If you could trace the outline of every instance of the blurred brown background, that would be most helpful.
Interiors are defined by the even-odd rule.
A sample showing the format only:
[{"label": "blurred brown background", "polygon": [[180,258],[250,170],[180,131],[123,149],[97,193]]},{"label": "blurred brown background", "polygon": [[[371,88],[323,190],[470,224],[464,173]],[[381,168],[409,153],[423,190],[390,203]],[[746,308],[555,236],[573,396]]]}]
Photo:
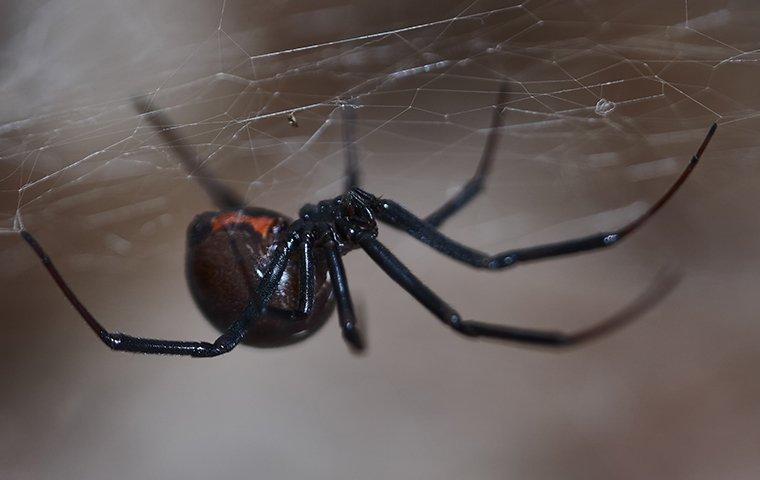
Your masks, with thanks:
[{"label": "blurred brown background", "polygon": [[[194,478],[341,479],[435,478],[604,479],[754,479],[760,477],[760,322],[755,291],[759,283],[758,168],[760,14],[753,2],[703,1],[616,1],[438,2],[305,2],[57,0],[3,2],[0,8],[0,306],[0,476],[4,479]],[[623,307],[645,289],[662,266],[677,267],[685,276],[678,289],[636,324],[591,346],[559,353],[463,339],[444,328],[359,252],[345,258],[354,296],[365,322],[370,349],[359,359],[346,352],[335,319],[306,343],[275,351],[242,347],[213,361],[113,353],[97,342],[14,231],[19,220],[39,237],[83,301],[109,328],[146,336],[210,340],[216,334],[195,309],[183,278],[184,230],[194,214],[210,208],[207,199],[131,107],[130,96],[152,93],[214,172],[254,203],[293,214],[302,203],[338,194],[344,173],[338,102],[349,99],[359,106],[358,142],[368,190],[400,201],[421,214],[431,211],[471,175],[483,146],[496,90],[506,80],[511,92],[501,144],[487,192],[444,228],[453,238],[489,252],[618,226],[657,198],[694,152],[711,121],[721,124],[701,166],[670,205],[638,234],[611,251],[530,265],[497,274],[471,271],[386,228],[380,236],[418,275],[469,318],[569,330],[591,324]],[[294,110],[300,127],[290,127],[285,116]]]}]

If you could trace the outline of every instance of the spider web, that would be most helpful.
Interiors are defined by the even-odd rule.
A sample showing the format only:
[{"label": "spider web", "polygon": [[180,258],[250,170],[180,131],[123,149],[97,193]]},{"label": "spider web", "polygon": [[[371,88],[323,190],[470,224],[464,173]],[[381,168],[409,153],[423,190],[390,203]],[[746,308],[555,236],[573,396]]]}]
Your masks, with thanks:
[{"label": "spider web", "polygon": [[[248,2],[100,2],[70,0],[48,4],[27,3],[8,17],[0,76],[0,232],[13,234],[23,225],[77,246],[79,263],[131,257],[161,246],[209,202],[163,141],[133,107],[132,98],[145,95],[170,118],[207,167],[249,202],[293,214],[302,203],[338,194],[344,176],[341,108],[357,108],[356,141],[368,190],[403,202],[426,214],[456,191],[474,168],[485,140],[496,91],[505,81],[509,86],[502,140],[482,208],[461,222],[480,231],[484,248],[537,232],[609,227],[641,210],[640,199],[649,198],[683,166],[711,121],[735,125],[734,163],[745,170],[754,151],[753,137],[760,105],[755,81],[758,42],[753,25],[758,11],[734,2],[512,1],[442,2],[434,8],[397,2],[379,8],[375,2],[310,2],[307,7],[288,3],[252,8]],[[4,261],[10,266],[14,252],[8,251]],[[731,181],[718,176],[716,187]]]},{"label": "spider web", "polygon": [[[4,388],[0,411],[0,471],[3,478],[75,478],[156,477],[206,478],[220,475],[250,479],[252,468],[264,478],[455,478],[757,478],[758,356],[757,288],[760,257],[759,201],[760,11],[755,0],[509,0],[493,1],[325,0],[262,2],[235,0],[4,0],[0,21],[0,262]],[[485,192],[444,227],[447,235],[486,252],[553,241],[621,225],[663,193],[694,152],[712,121],[720,126],[699,167],[677,195],[641,232],[610,252],[539,264],[496,277],[443,262],[438,254],[386,227],[380,237],[427,284],[469,319],[573,332],[623,308],[651,283],[653,271],[673,260],[687,272],[681,285],[632,329],[564,357],[463,340],[438,324],[362,254],[345,257],[359,318],[366,319],[371,354],[360,361],[347,360],[335,318],[315,340],[287,350],[236,352],[212,363],[109,354],[79,319],[17,233],[22,225],[37,236],[86,306],[111,330],[155,338],[213,340],[216,333],[196,309],[182,280],[183,232],[195,214],[213,208],[196,180],[178,165],[173,150],[133,107],[133,98],[146,96],[171,119],[179,134],[215,175],[251,203],[293,215],[301,204],[338,195],[344,182],[343,110],[356,108],[356,144],[367,190],[398,201],[423,216],[449,198],[473,173],[487,137],[497,91],[508,84],[501,140]]]}]

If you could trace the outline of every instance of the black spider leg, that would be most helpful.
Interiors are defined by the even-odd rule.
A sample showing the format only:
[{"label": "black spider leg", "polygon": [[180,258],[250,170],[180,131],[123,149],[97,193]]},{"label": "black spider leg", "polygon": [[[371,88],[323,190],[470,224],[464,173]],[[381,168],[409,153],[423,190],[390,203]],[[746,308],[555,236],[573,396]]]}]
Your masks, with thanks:
[{"label": "black spider leg", "polygon": [[300,233],[292,230],[286,240],[279,244],[266,270],[257,290],[238,320],[229,327],[215,342],[166,340],[136,337],[116,332],[108,332],[91,314],[71,290],[41,246],[29,232],[21,230],[21,235],[38,256],[50,275],[72,305],[89,326],[108,347],[114,350],[154,354],[180,355],[198,357],[212,357],[226,353],[233,349],[247,333],[250,323],[263,315],[284,271],[291,253],[300,241]]},{"label": "black spider leg", "polygon": [[354,352],[357,353],[365,349],[365,345],[361,331],[359,328],[352,301],[339,246],[338,245],[335,232],[330,228],[329,234],[332,238],[326,243],[324,247],[326,251],[330,277],[336,301],[340,324],[344,339]]},{"label": "black spider leg", "polygon": [[625,309],[597,324],[574,333],[569,333],[504,326],[470,320],[463,320],[458,312],[444,301],[422,282],[381,243],[370,235],[359,234],[358,242],[367,253],[388,275],[445,324],[464,335],[474,337],[486,337],[548,347],[563,347],[580,344],[594,339],[624,326],[637,318],[671,291],[679,279],[674,275],[666,275],[656,282],[643,294]]},{"label": "black spider leg", "polygon": [[356,106],[350,103],[346,103],[341,106],[342,120],[342,133],[344,149],[346,153],[346,163],[345,170],[346,176],[345,191],[349,191],[353,188],[360,186],[360,170],[355,142],[356,112]]},{"label": "black spider leg", "polygon": [[640,216],[616,231],[606,232],[559,242],[518,249],[510,250],[492,255],[481,252],[461,244],[445,236],[432,226],[414,215],[395,202],[385,199],[379,199],[360,189],[354,189],[355,194],[363,197],[365,201],[373,205],[379,219],[406,232],[413,237],[447,256],[477,268],[496,270],[512,266],[519,262],[528,261],[582,252],[611,246],[639,228],[667,202],[685,181],[695,167],[718,126],[713,124],[700,147],[685,169],[661,198]]},{"label": "black spider leg", "polygon": [[315,268],[314,243],[314,238],[310,227],[305,227],[303,234],[303,240],[301,244],[301,253],[299,269],[299,314],[307,318],[312,312],[315,299],[315,283],[316,279]]},{"label": "black spider leg", "polygon": [[493,158],[501,135],[502,119],[502,106],[506,101],[508,94],[508,84],[504,83],[501,87],[494,105],[490,129],[481,157],[474,176],[464,184],[458,192],[441,206],[425,218],[426,223],[438,228],[450,217],[470,202],[482,189],[493,162]]},{"label": "black spider leg", "polygon": [[221,209],[234,210],[243,209],[246,205],[244,199],[223,184],[211,173],[205,167],[198,157],[195,151],[191,148],[178,136],[175,125],[163,114],[154,108],[143,98],[134,98],[133,102],[136,109],[141,112],[152,126],[174,150],[187,173],[191,175],[202,187],[212,200],[215,205]]}]

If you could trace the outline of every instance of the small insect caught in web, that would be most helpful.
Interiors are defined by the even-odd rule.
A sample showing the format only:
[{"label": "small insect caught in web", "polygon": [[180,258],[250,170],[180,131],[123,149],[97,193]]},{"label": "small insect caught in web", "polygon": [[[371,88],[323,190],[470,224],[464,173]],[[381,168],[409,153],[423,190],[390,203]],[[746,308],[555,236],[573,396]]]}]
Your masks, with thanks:
[{"label": "small insect caught in web", "polygon": [[287,117],[288,124],[292,127],[299,127],[299,125],[294,112],[290,112]]}]

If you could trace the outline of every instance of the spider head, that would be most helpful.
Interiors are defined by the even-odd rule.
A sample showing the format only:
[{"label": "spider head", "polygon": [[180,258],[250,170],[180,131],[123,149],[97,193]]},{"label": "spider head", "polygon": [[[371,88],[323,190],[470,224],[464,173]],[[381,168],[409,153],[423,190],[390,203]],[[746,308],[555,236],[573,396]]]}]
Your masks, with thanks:
[{"label": "spider head", "polygon": [[338,215],[336,215],[335,224],[339,234],[344,242],[351,244],[357,243],[357,235],[364,234],[368,234],[374,237],[377,236],[378,229],[374,214],[369,203],[366,198],[356,191],[357,189],[353,189],[335,200],[338,207]]}]

